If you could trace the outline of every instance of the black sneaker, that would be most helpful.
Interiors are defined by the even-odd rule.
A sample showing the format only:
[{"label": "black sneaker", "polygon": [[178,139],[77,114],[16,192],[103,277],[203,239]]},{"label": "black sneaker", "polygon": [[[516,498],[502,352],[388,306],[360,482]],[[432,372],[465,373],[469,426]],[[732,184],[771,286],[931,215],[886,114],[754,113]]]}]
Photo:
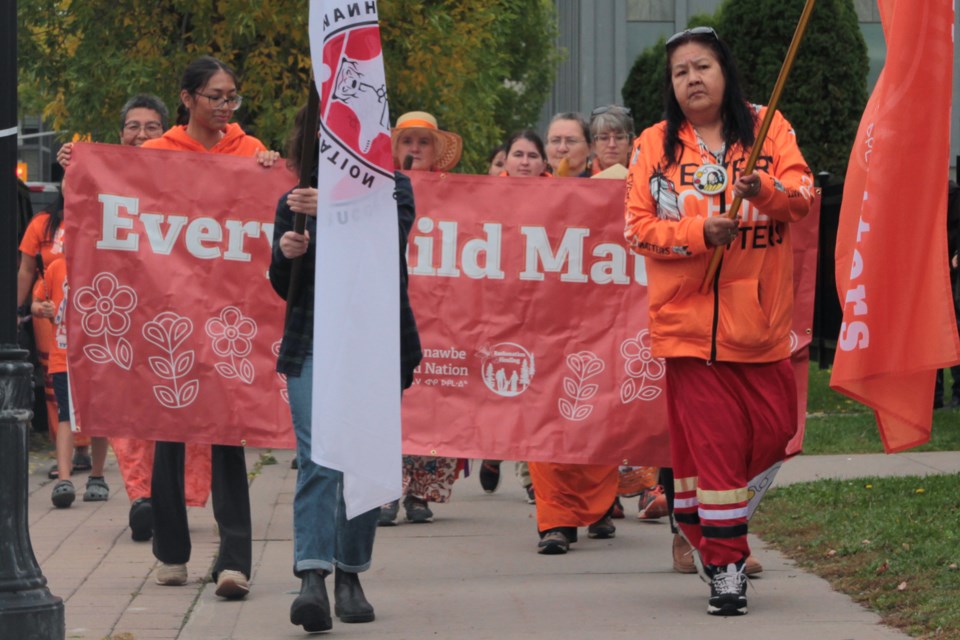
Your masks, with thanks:
[{"label": "black sneaker", "polygon": [[153,519],[152,504],[149,498],[139,498],[132,503],[129,514],[129,526],[131,530],[131,538],[135,541],[146,541],[152,539],[153,525]]},{"label": "black sneaker", "polygon": [[746,594],[748,579],[744,571],[745,559],[735,563],[731,563],[724,567],[712,565],[705,566],[705,571],[710,578],[711,594],[709,599],[707,612],[712,615],[725,616],[745,615],[748,611]]},{"label": "black sneaker", "polygon": [[378,520],[378,526],[395,526],[399,508],[399,501],[395,500],[382,506],[381,509]]},{"label": "black sneaker", "polygon": [[569,549],[570,541],[562,531],[557,530],[553,530],[543,534],[538,544],[538,553],[546,555],[559,555],[566,554]]},{"label": "black sneaker", "polygon": [[486,493],[491,494],[497,490],[500,482],[500,461],[496,460],[484,460],[479,471],[479,479],[481,486]]},{"label": "black sneaker", "polygon": [[588,530],[588,538],[607,539],[615,537],[616,528],[610,515],[606,515],[599,520],[589,525]]},{"label": "black sneaker", "polygon": [[404,500],[405,518],[412,523],[428,523],[432,521],[433,514],[427,505],[427,501],[411,496],[407,496]]}]

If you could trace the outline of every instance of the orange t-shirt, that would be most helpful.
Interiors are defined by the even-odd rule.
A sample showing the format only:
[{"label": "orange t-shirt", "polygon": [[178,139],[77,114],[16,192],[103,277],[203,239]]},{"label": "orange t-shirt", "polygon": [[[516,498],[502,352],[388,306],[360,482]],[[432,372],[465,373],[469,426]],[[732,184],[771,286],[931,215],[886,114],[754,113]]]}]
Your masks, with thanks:
[{"label": "orange t-shirt", "polygon": [[149,140],[143,143],[142,148],[160,149],[182,151],[191,151],[203,153],[215,153],[242,156],[253,156],[258,152],[267,150],[264,144],[255,137],[245,134],[239,124],[229,123],[223,131],[224,135],[213,148],[208,149],[188,134],[186,125],[175,126],[166,132],[159,138]]},{"label": "orange t-shirt", "polygon": [[54,306],[54,337],[49,346],[48,374],[67,372],[67,343],[66,338],[67,324],[68,290],[66,264],[66,260],[58,259],[47,267],[44,274],[44,280],[46,289]]},{"label": "orange t-shirt", "polygon": [[47,225],[51,215],[46,212],[40,212],[32,218],[26,229],[19,248],[22,253],[31,256],[40,255],[44,266],[46,267],[56,260],[63,257],[64,225],[60,224],[52,239],[47,237]]}]

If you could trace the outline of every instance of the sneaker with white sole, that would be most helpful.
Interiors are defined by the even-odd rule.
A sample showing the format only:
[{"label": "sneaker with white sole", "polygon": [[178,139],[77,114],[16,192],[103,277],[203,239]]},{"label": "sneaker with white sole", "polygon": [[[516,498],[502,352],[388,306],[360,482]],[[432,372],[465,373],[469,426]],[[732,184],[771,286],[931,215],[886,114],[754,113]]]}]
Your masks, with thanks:
[{"label": "sneaker with white sole", "polygon": [[726,567],[709,565],[704,568],[711,579],[711,594],[709,599],[707,612],[712,615],[725,616],[735,616],[748,614],[746,594],[748,579],[744,571],[745,559],[735,563],[729,563]]},{"label": "sneaker with white sole", "polygon": [[155,580],[157,584],[167,586],[180,586],[186,584],[187,580],[187,568],[185,564],[168,564],[162,563],[157,570]]},{"label": "sneaker with white sole", "polygon": [[228,599],[240,599],[246,596],[249,591],[249,583],[248,579],[242,572],[234,570],[221,570],[218,575],[215,595]]}]

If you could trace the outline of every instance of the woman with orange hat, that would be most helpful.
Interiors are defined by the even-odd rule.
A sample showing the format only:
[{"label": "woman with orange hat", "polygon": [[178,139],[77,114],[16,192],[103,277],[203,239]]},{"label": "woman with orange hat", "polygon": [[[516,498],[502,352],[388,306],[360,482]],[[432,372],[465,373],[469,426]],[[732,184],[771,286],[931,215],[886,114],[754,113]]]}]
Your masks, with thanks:
[{"label": "woman with orange hat", "polygon": [[[427,112],[415,111],[401,115],[392,131],[392,144],[395,167],[404,170],[446,172],[454,168],[459,161],[462,153],[462,138],[457,134],[440,129],[434,116]],[[463,465],[458,458],[403,455],[403,502],[406,520],[415,523],[428,523],[432,521],[433,513],[427,502],[443,503],[449,501],[453,484]],[[395,526],[400,504],[398,500],[382,506],[378,526]]]},{"label": "woman with orange hat", "polygon": [[446,172],[452,170],[459,162],[462,152],[462,139],[458,134],[440,129],[434,116],[426,112],[415,111],[403,114],[397,120],[396,126],[392,131],[393,156],[396,169]]}]

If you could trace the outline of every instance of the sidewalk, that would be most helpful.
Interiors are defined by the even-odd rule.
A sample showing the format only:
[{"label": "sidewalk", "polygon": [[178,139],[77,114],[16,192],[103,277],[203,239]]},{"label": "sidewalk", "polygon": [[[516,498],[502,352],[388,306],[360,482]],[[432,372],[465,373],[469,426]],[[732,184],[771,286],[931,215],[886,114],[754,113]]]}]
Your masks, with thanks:
[{"label": "sidewalk", "polygon": [[[502,486],[493,496],[482,493],[475,475],[457,482],[452,503],[435,507],[435,523],[379,529],[372,570],[362,576],[366,593],[376,608],[376,622],[349,626],[335,621],[331,636],[405,639],[630,638],[686,639],[702,635],[713,640],[748,640],[775,637],[779,640],[883,640],[909,637],[879,624],[879,618],[753,538],[754,553],[766,570],[749,588],[750,615],[739,618],[716,618],[705,614],[707,587],[695,577],[671,572],[671,537],[667,524],[637,522],[635,500],[625,501],[627,519],[617,521],[617,538],[591,541],[584,533],[566,556],[537,555],[534,512],[505,462]],[[250,596],[238,603],[219,600],[204,580],[217,548],[211,507],[189,510],[194,547],[188,586],[164,588],[153,583],[155,564],[149,544],[132,542],[127,527],[128,502],[114,459],[107,466],[107,480],[113,492],[108,503],[76,503],[68,510],[55,510],[49,500],[48,460],[33,460],[29,504],[31,540],[51,592],[65,600],[67,639],[88,640],[263,640],[307,637],[288,621],[288,610],[300,584],[292,574],[292,499],[296,471],[289,469],[291,451],[277,451],[277,464],[262,466],[250,485],[254,520],[254,571]],[[777,484],[827,477],[851,478],[872,475],[918,475],[960,472],[960,452],[852,456],[802,456],[785,464]],[[260,458],[260,450],[247,450],[250,470]],[[85,477],[74,479],[81,494]]]}]

